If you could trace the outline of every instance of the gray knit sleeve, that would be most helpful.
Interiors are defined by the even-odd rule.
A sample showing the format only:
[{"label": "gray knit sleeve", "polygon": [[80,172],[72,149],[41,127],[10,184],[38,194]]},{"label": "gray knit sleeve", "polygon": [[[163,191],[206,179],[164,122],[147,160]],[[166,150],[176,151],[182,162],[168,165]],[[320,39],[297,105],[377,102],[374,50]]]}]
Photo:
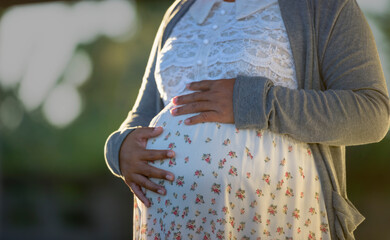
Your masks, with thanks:
[{"label": "gray knit sleeve", "polygon": [[353,0],[346,3],[335,22],[328,24],[333,26],[328,35],[319,37],[319,47],[324,46],[319,57],[320,75],[325,86],[325,90],[291,89],[273,85],[270,80],[262,77],[254,77],[238,76],[234,87],[233,98],[233,105],[236,128],[251,128],[268,129],[272,132],[289,135],[298,140],[309,143],[320,143],[330,145],[356,145],[380,141],[386,134],[389,128],[389,99],[384,77],[373,36],[363,14]]}]

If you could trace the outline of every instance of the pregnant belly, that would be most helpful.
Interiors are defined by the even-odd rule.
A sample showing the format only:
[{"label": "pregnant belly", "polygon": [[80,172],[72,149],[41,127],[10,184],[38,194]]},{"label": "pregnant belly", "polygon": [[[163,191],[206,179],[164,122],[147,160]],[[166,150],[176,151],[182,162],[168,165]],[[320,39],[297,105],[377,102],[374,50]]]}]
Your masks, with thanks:
[{"label": "pregnant belly", "polygon": [[[184,124],[184,120],[192,115],[172,116],[169,111],[174,105],[169,103],[152,121],[150,126],[162,126],[164,131],[159,137],[149,139],[147,149],[173,149],[176,154],[175,158],[161,160],[150,164],[160,168],[173,172],[176,178],[173,184],[163,180],[152,179],[166,187],[168,194],[184,197],[191,192],[202,191],[201,196],[212,193],[217,194],[227,191],[235,185],[239,188],[255,192],[260,183],[281,188],[283,184],[276,186],[280,182],[284,182],[285,176],[296,170],[303,177],[305,169],[314,167],[310,149],[307,144],[299,142],[289,137],[262,130],[250,129],[236,129],[234,124],[210,123],[205,123],[189,126]],[[160,195],[147,191],[147,196],[153,200]]]},{"label": "pregnant belly", "polygon": [[169,111],[172,105],[167,105],[152,121],[150,126],[162,126],[165,130],[159,137],[149,139],[147,149],[173,149],[176,154],[175,158],[159,160],[149,164],[175,173],[174,182],[158,179],[150,179],[166,188],[167,193],[164,197],[148,190],[144,191],[152,206],[146,209],[139,201],[135,210],[135,228],[140,235],[155,236],[162,239],[174,236],[201,236],[205,239],[214,239],[229,238],[228,234],[242,238],[249,231],[267,234],[271,232],[283,233],[282,223],[286,233],[292,237],[293,231],[299,231],[311,221],[311,228],[305,227],[305,236],[327,224],[324,204],[320,200],[322,196],[318,175],[310,149],[307,144],[299,142],[289,137],[270,132],[253,129],[237,130],[233,124],[205,123],[189,126],[185,125],[183,121],[191,115],[172,116]]}]

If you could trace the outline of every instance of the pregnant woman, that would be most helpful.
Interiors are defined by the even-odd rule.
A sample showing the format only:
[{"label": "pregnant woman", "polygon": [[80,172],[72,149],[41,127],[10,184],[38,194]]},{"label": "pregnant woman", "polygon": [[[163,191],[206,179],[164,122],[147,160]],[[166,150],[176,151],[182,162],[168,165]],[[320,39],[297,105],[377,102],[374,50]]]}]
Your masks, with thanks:
[{"label": "pregnant woman", "polygon": [[364,219],[346,197],[345,186],[345,146],[379,141],[387,133],[389,120],[389,102],[381,68],[372,35],[360,10],[354,0],[337,1],[233,0],[190,0],[175,2],[168,10],[158,31],[139,96],[133,109],[119,130],[110,135],[106,144],[106,160],[112,171],[123,178],[137,197],[134,206],[134,239],[353,239],[353,231]]}]

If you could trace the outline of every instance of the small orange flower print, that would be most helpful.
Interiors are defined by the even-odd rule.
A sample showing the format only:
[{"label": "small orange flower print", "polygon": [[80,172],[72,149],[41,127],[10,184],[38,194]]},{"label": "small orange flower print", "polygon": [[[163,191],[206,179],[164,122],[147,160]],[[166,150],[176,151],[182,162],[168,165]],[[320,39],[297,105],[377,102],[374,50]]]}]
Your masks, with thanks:
[{"label": "small orange flower print", "polygon": [[220,230],[219,229],[216,235],[217,239],[221,240],[226,238],[224,236],[224,231]]},{"label": "small orange flower print", "polygon": [[169,162],[168,166],[169,164],[169,167],[171,167],[175,165],[176,165],[176,158],[170,158]]},{"label": "small orange flower print", "polygon": [[303,180],[305,177],[305,176],[303,172],[303,168],[301,167],[299,167],[299,171],[301,176],[302,176]]},{"label": "small orange flower print", "polygon": [[308,218],[305,222],[304,226],[305,225],[307,227],[311,224],[311,220]]},{"label": "small orange flower print", "polygon": [[178,130],[175,134],[176,136],[180,136],[180,132]]},{"label": "small orange flower print", "polygon": [[201,171],[203,170],[196,170],[194,174],[194,176],[199,177],[197,178],[204,176],[203,172]]},{"label": "small orange flower print", "polygon": [[317,213],[314,207],[310,207],[309,209],[309,213],[312,215],[317,214]]},{"label": "small orange flower print", "polygon": [[263,178],[262,178],[269,186],[270,184],[270,175],[268,174],[263,174]]},{"label": "small orange flower print", "polygon": [[262,138],[262,131],[260,130],[256,130],[256,136],[260,138],[261,136]]},{"label": "small orange flower print", "polygon": [[171,136],[171,132],[169,132],[164,138],[164,140],[166,140]]},{"label": "small orange flower print", "polygon": [[179,120],[178,123],[179,126],[183,121],[184,120]]},{"label": "small orange flower print", "polygon": [[263,196],[264,196],[264,193],[263,195],[262,190],[258,189],[256,189],[256,193],[258,197]]},{"label": "small orange flower print", "polygon": [[319,201],[319,193],[317,192],[315,192],[315,198],[317,201],[318,203]]},{"label": "small orange flower print", "polygon": [[199,234],[204,230],[203,226],[199,226],[196,230],[196,233]]},{"label": "small orange flower print", "polygon": [[221,169],[223,168],[225,163],[226,163],[226,158],[222,159],[219,161],[219,163],[218,168]]},{"label": "small orange flower print", "polygon": [[283,227],[278,227],[276,231],[279,235],[285,234],[284,229],[283,231]]},{"label": "small orange flower print", "polygon": [[184,194],[182,196],[183,201],[186,200],[187,196],[188,195]]},{"label": "small orange flower print", "polygon": [[183,218],[187,216],[188,216],[189,208],[190,207],[185,207],[182,213],[182,216],[181,217]]},{"label": "small orange flower print", "polygon": [[288,147],[288,152],[292,152],[293,148],[290,144]]},{"label": "small orange flower print", "polygon": [[252,221],[258,223],[262,223],[261,219],[261,215],[257,213],[256,212],[252,220]]},{"label": "small orange flower print", "polygon": [[248,147],[245,147],[245,151],[248,157],[250,157],[250,159],[253,159],[253,157]]},{"label": "small orange flower print", "polygon": [[217,216],[217,214],[216,210],[215,210],[211,208],[210,207],[208,213],[215,216],[216,214]]},{"label": "small orange flower print", "polygon": [[266,163],[270,161],[270,158],[267,156],[264,160]]},{"label": "small orange flower print", "polygon": [[276,188],[278,190],[280,190],[284,182],[283,179],[279,181]]},{"label": "small orange flower print", "polygon": [[250,207],[253,208],[256,206],[257,206],[257,201],[255,200],[251,202]]},{"label": "small orange flower print", "polygon": [[243,214],[245,214],[245,208],[241,208],[240,211],[241,216]]},{"label": "small orange flower print", "polygon": [[239,188],[236,193],[236,197],[241,200],[243,200],[245,197],[245,190],[244,190],[240,188]]},{"label": "small orange flower print", "polygon": [[287,214],[288,209],[287,205],[284,205],[283,208],[283,210],[282,210],[284,214]]},{"label": "small orange flower print", "polygon": [[227,146],[231,143],[230,139],[228,137],[227,139],[223,141],[222,145]]},{"label": "small orange flower print", "polygon": [[195,221],[196,220],[189,220],[186,225],[186,228],[192,230],[194,230],[196,228]]},{"label": "small orange flower print", "polygon": [[168,146],[169,150],[170,149],[176,148],[176,147],[175,143],[170,143]]},{"label": "small orange flower print", "polygon": [[229,222],[232,227],[234,228],[235,226],[235,218],[230,216],[229,218]]},{"label": "small orange flower print", "polygon": [[214,198],[211,199],[211,204],[214,205],[215,205],[216,201],[216,199]]},{"label": "small orange flower print", "polygon": [[184,160],[186,164],[187,162],[188,164],[189,159],[188,155],[187,158],[186,156]]},{"label": "small orange flower print", "polygon": [[203,196],[199,194],[196,195],[195,203],[198,204],[203,204],[204,203]]},{"label": "small orange flower print", "polygon": [[231,184],[229,183],[226,188],[227,191],[230,195],[231,192],[231,188],[232,190]]},{"label": "small orange flower print", "polygon": [[182,187],[183,187],[184,183],[185,183],[184,180],[184,176],[178,176],[176,180],[176,185]]},{"label": "small orange flower print", "polygon": [[309,148],[307,148],[307,153],[310,157],[312,154],[311,149]]},{"label": "small orange flower print", "polygon": [[311,240],[315,240],[316,239],[315,235],[316,234],[310,231],[309,232],[308,239]]},{"label": "small orange flower print", "polygon": [[299,212],[300,214],[300,210],[296,208],[295,209],[292,214],[292,215],[295,219],[299,220],[300,216]]},{"label": "small orange flower print", "polygon": [[195,191],[198,185],[195,181],[191,186],[190,190],[193,191]]},{"label": "small orange flower print", "polygon": [[173,207],[171,213],[176,216],[179,216],[179,207],[177,206],[175,207]]},{"label": "small orange flower print", "polygon": [[210,164],[211,162],[211,154],[203,154],[202,159],[203,160]]},{"label": "small orange flower print", "polygon": [[251,175],[251,174],[252,173],[248,172],[246,173],[247,179],[250,179]]},{"label": "small orange flower print", "polygon": [[228,154],[228,156],[230,156],[232,158],[237,158],[236,152],[232,151],[231,150]]},{"label": "small orange flower print", "polygon": [[237,170],[237,168],[231,165],[229,172],[229,175],[236,176],[238,175]]},{"label": "small orange flower print", "polygon": [[211,188],[211,190],[214,194],[215,193],[219,195],[221,191],[221,184],[214,183]]},{"label": "small orange flower print", "polygon": [[269,226],[271,222],[270,218],[269,220],[268,218],[266,221],[266,226]]},{"label": "small orange flower print", "polygon": [[207,138],[205,141],[205,143],[210,143],[208,142],[212,141],[212,139],[208,137]]},{"label": "small orange flower print", "polygon": [[280,163],[280,166],[285,166],[286,162],[286,160],[287,159],[283,158]]},{"label": "small orange flower print", "polygon": [[328,230],[328,224],[324,223],[323,222],[320,226],[320,231],[324,233],[328,233],[329,228]]},{"label": "small orange flower print", "polygon": [[224,206],[222,209],[222,212],[226,214],[230,213],[229,212],[229,211],[228,207]]},{"label": "small orange flower print", "polygon": [[268,237],[271,235],[269,231],[265,229],[264,228],[263,234],[267,236]]},{"label": "small orange flower print", "polygon": [[285,175],[286,179],[289,180],[291,178],[293,178],[290,172],[286,172]]},{"label": "small orange flower print", "polygon": [[238,232],[243,231],[245,227],[245,222],[240,222],[240,223],[237,229]]},{"label": "small orange flower print", "polygon": [[272,204],[268,207],[268,213],[274,216],[275,216],[275,215],[277,212],[277,206]]},{"label": "small orange flower print", "polygon": [[189,136],[190,135],[184,135],[185,144],[186,143],[192,144],[191,143],[192,141],[191,140]]}]

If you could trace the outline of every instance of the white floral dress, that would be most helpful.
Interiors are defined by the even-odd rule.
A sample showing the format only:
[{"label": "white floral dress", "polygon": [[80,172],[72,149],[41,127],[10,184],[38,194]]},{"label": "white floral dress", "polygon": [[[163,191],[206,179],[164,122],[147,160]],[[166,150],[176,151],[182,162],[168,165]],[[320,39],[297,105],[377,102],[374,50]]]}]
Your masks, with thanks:
[{"label": "white floral dress", "polygon": [[190,126],[184,125],[184,120],[192,115],[172,116],[169,111],[173,105],[169,102],[174,96],[189,93],[185,88],[185,83],[207,79],[235,78],[238,74],[249,76],[264,76],[272,80],[277,85],[296,89],[295,69],[284,24],[281,18],[279,5],[275,3],[240,20],[234,19],[235,3],[218,2],[212,9],[206,21],[199,25],[187,14],[177,23],[158,57],[155,76],[159,91],[166,106],[152,121],[150,126],[161,126],[165,129],[161,136],[148,140],[147,149],[172,149],[177,154],[175,158],[156,161],[152,165],[173,172],[176,180],[172,182],[158,179],[151,179],[167,188],[167,195],[163,196],[147,190],[146,195],[153,205],[148,209],[137,199],[134,205],[134,239],[330,239],[327,216],[317,170],[309,146],[290,137],[273,133],[267,130],[247,129],[236,129],[234,124],[204,123]]}]

